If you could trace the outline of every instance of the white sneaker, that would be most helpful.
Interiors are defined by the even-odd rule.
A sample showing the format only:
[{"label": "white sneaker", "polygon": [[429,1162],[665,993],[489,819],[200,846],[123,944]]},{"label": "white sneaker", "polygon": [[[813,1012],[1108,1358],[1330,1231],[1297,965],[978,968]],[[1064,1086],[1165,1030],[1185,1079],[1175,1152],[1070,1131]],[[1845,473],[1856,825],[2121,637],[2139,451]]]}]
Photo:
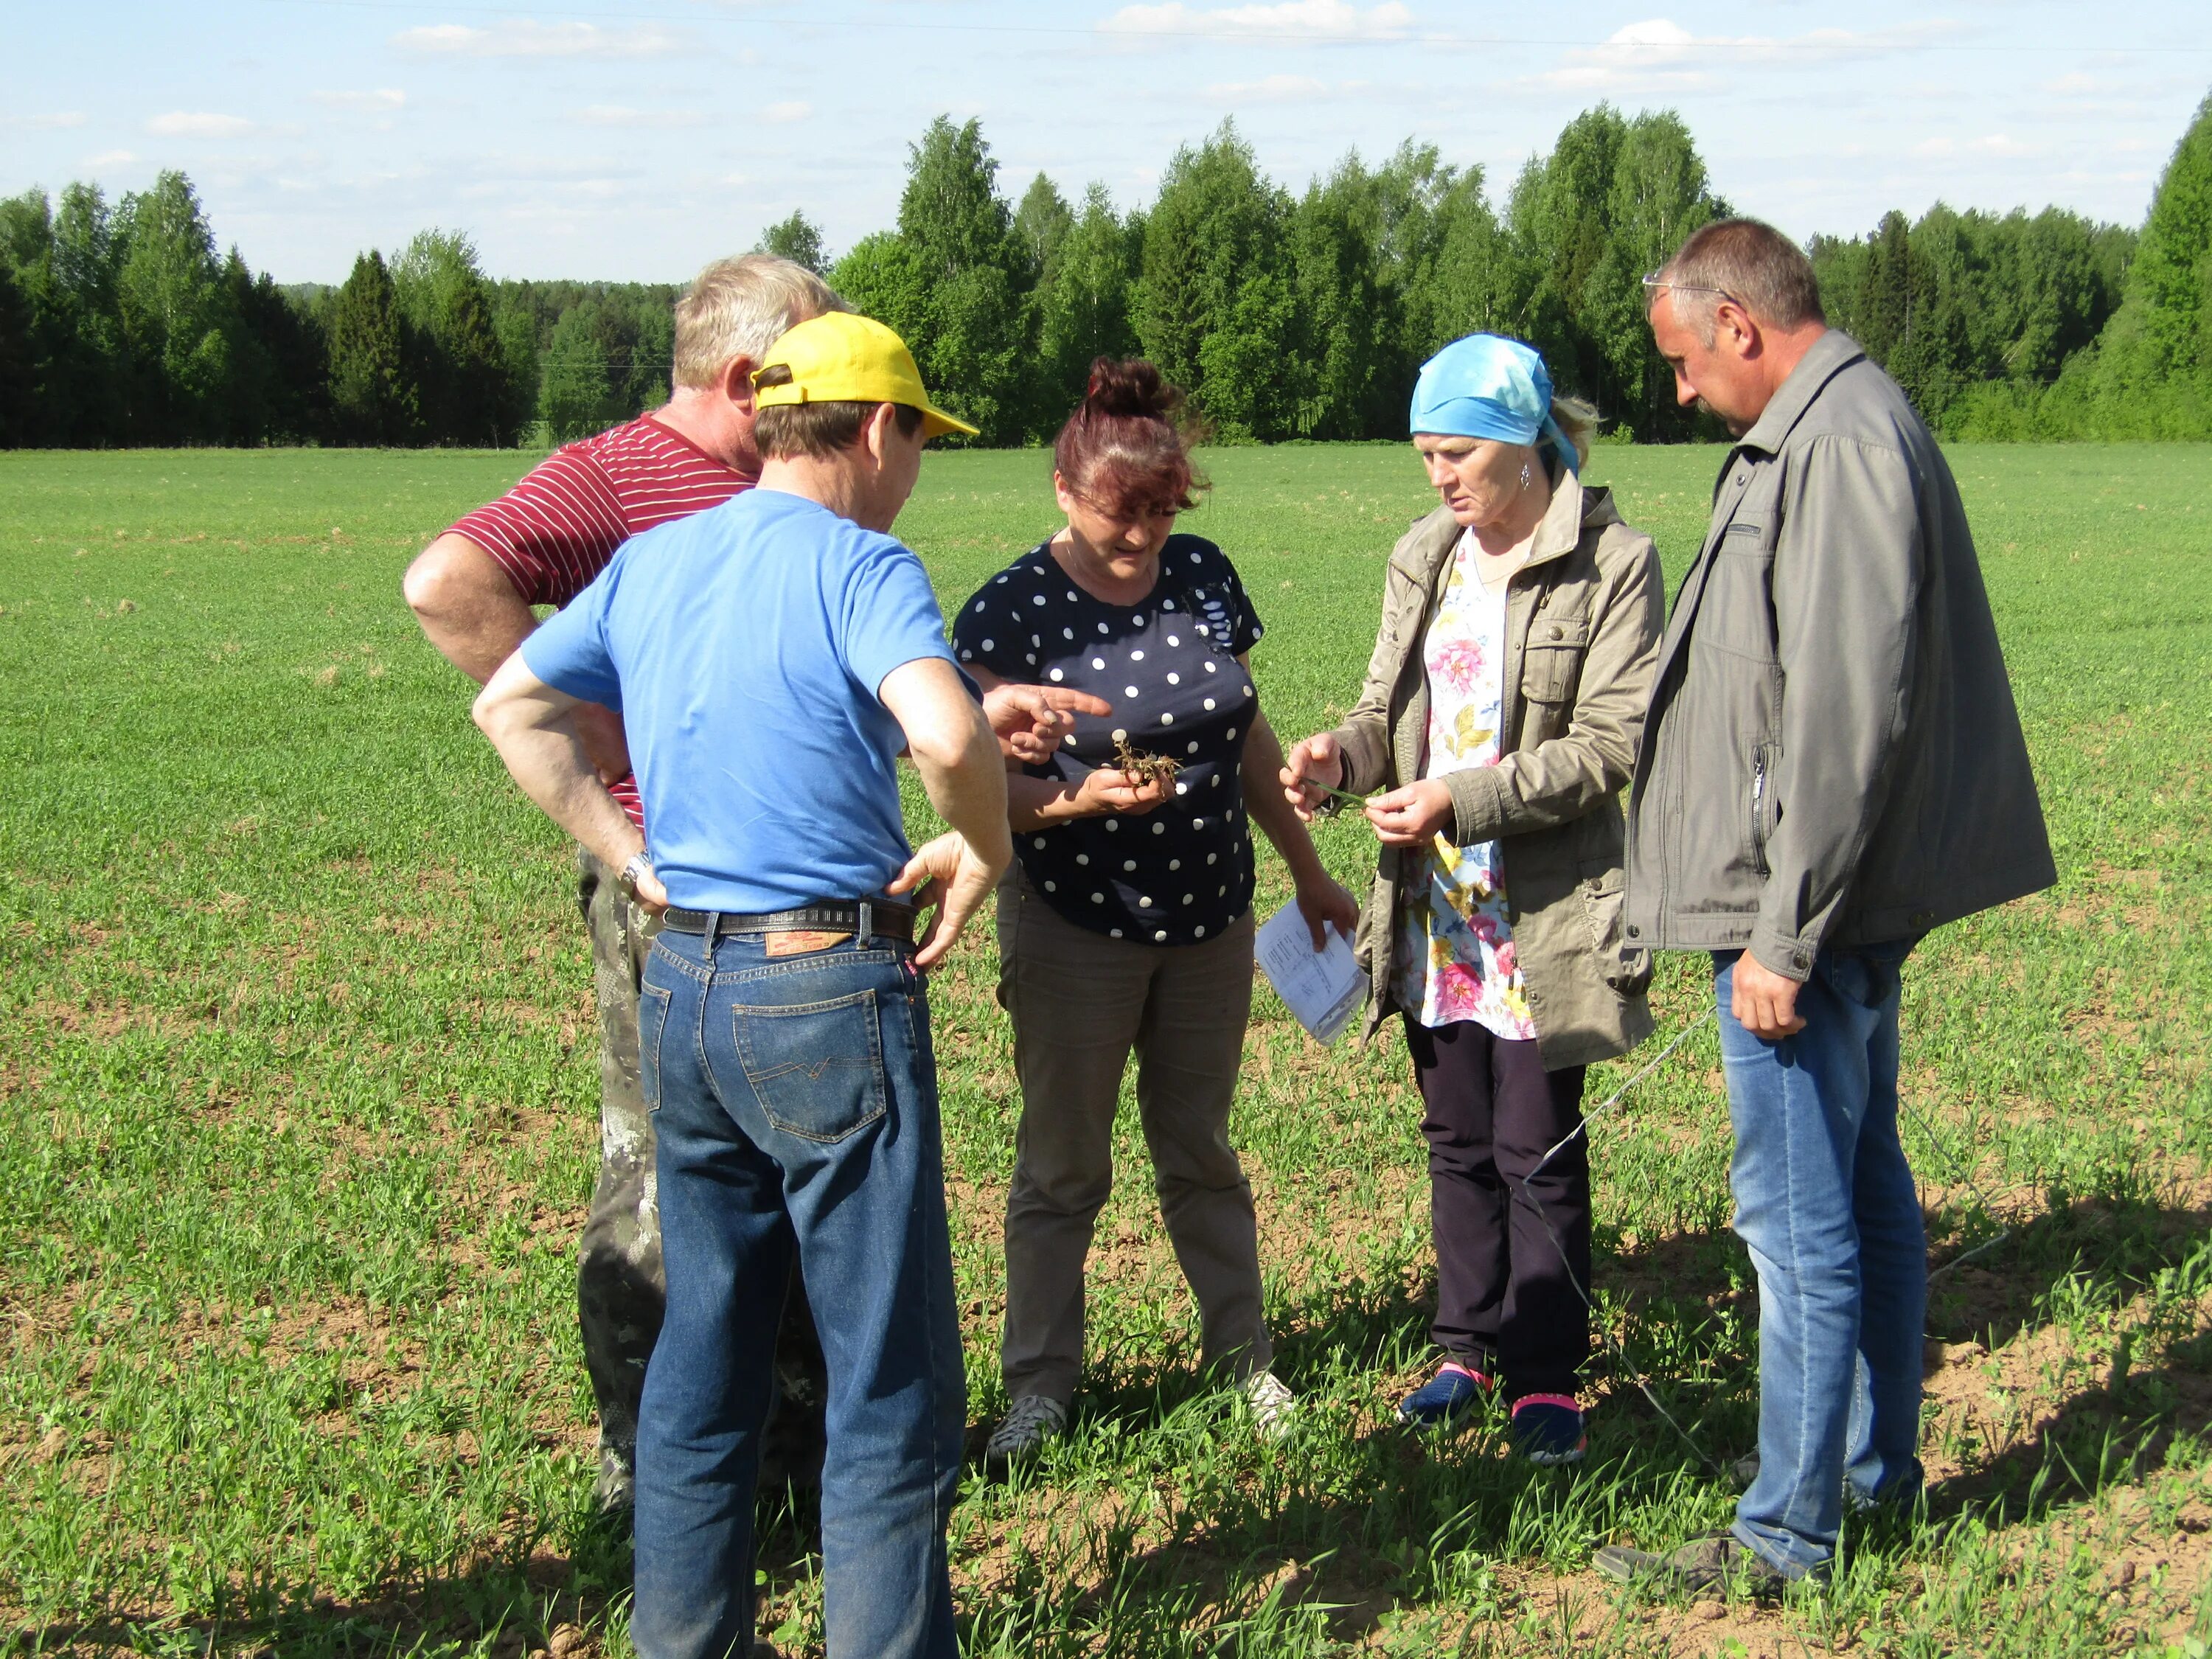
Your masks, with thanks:
[{"label": "white sneaker", "polygon": [[1287,1436],[1292,1428],[1297,1397],[1270,1370],[1262,1370],[1245,1378],[1237,1387],[1250,1409],[1256,1433],[1264,1441],[1277,1441]]},{"label": "white sneaker", "polygon": [[1026,1395],[1015,1398],[1005,1419],[990,1436],[985,1449],[988,1463],[1003,1465],[1036,1455],[1048,1440],[1060,1437],[1066,1430],[1067,1407],[1054,1399],[1039,1395]]}]

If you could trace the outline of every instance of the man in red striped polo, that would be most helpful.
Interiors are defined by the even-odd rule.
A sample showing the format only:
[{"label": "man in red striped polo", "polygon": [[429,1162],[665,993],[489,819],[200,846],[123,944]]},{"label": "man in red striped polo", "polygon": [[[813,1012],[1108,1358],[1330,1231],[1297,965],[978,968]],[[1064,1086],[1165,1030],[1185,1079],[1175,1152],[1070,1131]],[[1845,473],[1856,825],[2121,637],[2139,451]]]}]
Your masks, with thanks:
[{"label": "man in red striped polo", "polygon": [[[816,275],[791,262],[757,253],[720,261],[703,270],[676,307],[672,397],[661,409],[553,453],[501,497],[463,517],[416,558],[404,579],[404,593],[430,641],[455,665],[481,684],[538,625],[532,605],[562,606],[589,584],[627,538],[655,526],[717,506],[757,482],[751,374],[772,343],[794,324],[846,305]],[[664,1284],[653,1175],[653,1127],[640,1086],[637,984],[648,944],[643,915],[618,888],[616,874],[580,847],[580,903],[591,936],[600,1028],[602,1162],[579,1253],[579,1312],[585,1357],[600,1418],[599,1502],[611,1510],[630,1503],[638,1401],[663,1313]],[[818,1451],[822,1363],[803,1295],[791,1295],[778,1358],[785,1398],[765,1450],[786,1478],[807,1478]],[[618,714],[586,705],[581,732],[602,780],[641,826],[642,815]]]},{"label": "man in red striped polo", "polygon": [[[751,374],[773,343],[795,324],[847,305],[811,272],[787,260],[756,253],[710,264],[676,307],[672,398],[658,410],[554,453],[501,498],[461,518],[412,562],[403,591],[429,640],[456,666],[482,684],[538,626],[533,605],[562,606],[590,584],[625,540],[655,526],[718,506],[758,480]],[[580,1247],[579,1311],[585,1356],[600,1418],[599,1500],[607,1509],[627,1509],[632,1494],[636,1415],[647,1365],[660,1328],[665,1291],[653,1171],[653,1126],[640,1085],[637,987],[649,943],[643,914],[619,888],[617,873],[579,848],[580,901],[592,941],[601,1035],[601,1166]],[[819,1460],[824,1371],[806,1299],[789,1295],[776,1365],[783,1401],[764,1438],[761,1487],[811,1478]],[[1072,726],[1071,714],[1108,714],[1103,700],[1060,688],[1006,684],[984,697],[984,714],[1008,752],[1023,761],[1048,758]],[[583,704],[575,721],[601,780],[641,828],[642,815],[619,714]]]}]

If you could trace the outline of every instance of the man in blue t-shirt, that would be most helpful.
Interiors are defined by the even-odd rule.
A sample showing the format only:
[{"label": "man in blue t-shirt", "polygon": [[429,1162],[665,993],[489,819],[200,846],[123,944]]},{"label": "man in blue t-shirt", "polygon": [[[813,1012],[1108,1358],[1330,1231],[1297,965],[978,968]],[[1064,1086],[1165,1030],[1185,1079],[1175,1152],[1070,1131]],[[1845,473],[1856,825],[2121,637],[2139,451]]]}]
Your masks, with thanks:
[{"label": "man in blue t-shirt", "polygon": [[[751,1523],[759,1431],[770,1401],[771,1331],[794,1247],[824,1349],[830,1382],[822,1508],[828,1653],[952,1659],[956,1648],[944,1533],[959,1472],[966,1404],[945,1206],[938,1104],[922,970],[941,959],[1011,859],[1001,752],[945,641],[943,622],[919,559],[887,532],[915,482],[926,439],[968,428],[931,407],[906,347],[879,323],[832,313],[783,335],[755,376],[763,473],[755,490],[629,541],[586,591],[536,631],[485,686],[476,716],[525,790],[664,920],[642,976],[640,1027],[644,1090],[658,1127],[657,1182],[668,1288],[666,1320],[647,1373],[638,1442],[632,1641],[643,1659],[715,1659],[750,1639],[754,1607]],[[573,716],[586,703],[621,712],[650,829],[649,849],[586,758]],[[903,837],[895,760],[905,751],[951,832],[915,853]],[[917,905],[935,920],[916,938]]]}]

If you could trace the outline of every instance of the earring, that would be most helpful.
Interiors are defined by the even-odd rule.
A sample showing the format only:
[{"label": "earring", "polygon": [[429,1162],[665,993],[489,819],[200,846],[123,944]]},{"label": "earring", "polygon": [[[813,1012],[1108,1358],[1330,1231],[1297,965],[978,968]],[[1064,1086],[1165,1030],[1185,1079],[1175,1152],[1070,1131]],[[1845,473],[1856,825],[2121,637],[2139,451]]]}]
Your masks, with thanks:
[{"label": "earring", "polygon": [[1525,461],[1520,474],[1520,486],[1524,491],[1532,487],[1533,477],[1531,465]]}]

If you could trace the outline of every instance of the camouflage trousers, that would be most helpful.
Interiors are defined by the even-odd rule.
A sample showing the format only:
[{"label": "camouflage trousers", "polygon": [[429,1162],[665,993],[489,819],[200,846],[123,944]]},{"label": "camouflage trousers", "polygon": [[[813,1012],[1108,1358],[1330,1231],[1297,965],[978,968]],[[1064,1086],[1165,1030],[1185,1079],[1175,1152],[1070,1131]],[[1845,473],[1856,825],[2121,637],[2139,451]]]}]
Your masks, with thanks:
[{"label": "camouflage trousers", "polygon": [[[639,1406],[647,1368],[661,1327],[665,1308],[665,1281],[654,1178],[654,1130],[641,1085],[638,1012],[640,979],[653,931],[646,915],[623,898],[611,870],[591,853],[579,848],[579,902],[590,935],[600,1030],[601,1163],[580,1247],[577,1300],[583,1351],[600,1421],[599,1498],[605,1508],[626,1508],[631,1501]],[[776,1340],[777,1397],[763,1438],[759,1482],[765,1491],[819,1481],[827,1370],[795,1264]]]}]

